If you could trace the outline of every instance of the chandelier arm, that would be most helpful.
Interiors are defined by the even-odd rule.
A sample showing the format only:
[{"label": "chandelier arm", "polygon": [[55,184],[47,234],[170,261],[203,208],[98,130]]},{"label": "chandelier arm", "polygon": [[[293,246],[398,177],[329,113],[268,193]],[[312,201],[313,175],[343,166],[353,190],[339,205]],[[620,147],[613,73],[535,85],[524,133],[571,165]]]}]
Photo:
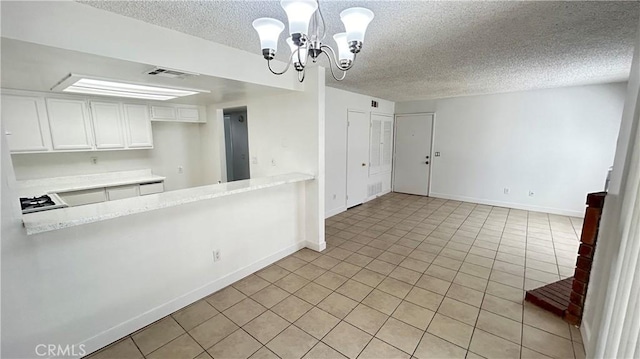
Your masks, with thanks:
[{"label": "chandelier arm", "polygon": [[274,71],[271,67],[271,60],[267,60],[269,70],[274,74],[277,75],[281,75],[287,72],[292,63],[292,60],[293,56],[291,56],[288,61],[286,66],[283,71],[279,72]]},{"label": "chandelier arm", "polygon": [[299,82],[303,82],[305,78],[305,71],[303,68],[303,70],[298,72],[298,78]]},{"label": "chandelier arm", "polygon": [[[352,68],[355,63],[356,58],[357,54],[354,54],[354,57],[350,64],[346,67],[342,67],[339,62],[337,58],[334,49],[327,45],[322,45],[321,48],[322,50],[328,49],[330,53],[331,51],[332,56],[337,68],[342,71],[346,71]],[[322,51],[325,52],[326,54],[326,51]],[[329,56],[328,53],[327,56]]]},{"label": "chandelier arm", "polygon": [[[301,62],[301,57],[300,52],[301,46],[299,45],[295,52],[297,52],[298,63],[302,66],[304,67],[302,60]],[[307,50],[307,58],[308,56],[309,50],[308,52]],[[306,58],[304,64],[306,64],[306,60],[307,60]],[[292,57],[294,56],[292,53]]]},{"label": "chandelier arm", "polygon": [[[335,75],[332,62],[331,56],[329,56],[328,52],[324,51],[321,52],[326,55],[329,62],[329,67],[333,78],[337,81],[343,81],[346,76],[346,71],[342,71],[342,76],[339,78]],[[338,68],[339,69],[340,69],[339,65],[336,64]],[[335,60],[336,59],[332,60],[335,61]]]}]

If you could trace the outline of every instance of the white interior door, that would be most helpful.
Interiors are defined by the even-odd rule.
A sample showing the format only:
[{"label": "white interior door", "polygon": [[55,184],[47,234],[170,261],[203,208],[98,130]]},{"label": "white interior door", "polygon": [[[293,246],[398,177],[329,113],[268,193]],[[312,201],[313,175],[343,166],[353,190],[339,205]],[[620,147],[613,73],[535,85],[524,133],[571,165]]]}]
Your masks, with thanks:
[{"label": "white interior door", "polygon": [[431,147],[433,123],[433,114],[412,114],[410,115],[400,115],[396,116],[396,129],[395,146],[394,169],[394,180],[393,184],[394,192],[398,192],[419,195],[428,195],[430,167],[431,159]]},{"label": "white interior door", "polygon": [[367,195],[368,170],[369,152],[369,120],[367,114],[363,112],[348,111],[348,133],[347,156],[347,208],[363,203]]}]

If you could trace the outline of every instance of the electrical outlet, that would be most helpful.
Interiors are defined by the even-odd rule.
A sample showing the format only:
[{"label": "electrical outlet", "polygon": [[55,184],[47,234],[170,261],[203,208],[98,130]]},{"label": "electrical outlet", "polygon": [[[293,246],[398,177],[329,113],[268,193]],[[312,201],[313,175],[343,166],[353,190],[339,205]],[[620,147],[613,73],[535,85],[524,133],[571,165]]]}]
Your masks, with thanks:
[{"label": "electrical outlet", "polygon": [[258,164],[258,158],[256,156],[252,156],[251,159],[252,164]]},{"label": "electrical outlet", "polygon": [[337,198],[336,194],[333,194],[332,199],[336,200],[335,199]]},{"label": "electrical outlet", "polygon": [[440,157],[440,152],[435,152],[434,156],[436,157]]},{"label": "electrical outlet", "polygon": [[214,250],[213,252],[213,256],[214,262],[216,262],[220,261],[221,257],[220,250]]},{"label": "electrical outlet", "polygon": [[91,164],[96,165],[98,161],[98,158],[96,157],[90,157],[90,160]]},{"label": "electrical outlet", "polygon": [[183,174],[184,170],[183,166],[178,166],[177,170],[178,172],[178,174]]},{"label": "electrical outlet", "polygon": [[534,197],[535,194],[533,190],[532,192],[531,189],[528,194],[530,198],[531,197]]},{"label": "electrical outlet", "polygon": [[276,163],[275,159],[272,159],[271,164],[272,166],[276,166]]},{"label": "electrical outlet", "polygon": [[506,188],[506,186],[503,191],[504,194],[508,195],[510,192],[510,188]]}]

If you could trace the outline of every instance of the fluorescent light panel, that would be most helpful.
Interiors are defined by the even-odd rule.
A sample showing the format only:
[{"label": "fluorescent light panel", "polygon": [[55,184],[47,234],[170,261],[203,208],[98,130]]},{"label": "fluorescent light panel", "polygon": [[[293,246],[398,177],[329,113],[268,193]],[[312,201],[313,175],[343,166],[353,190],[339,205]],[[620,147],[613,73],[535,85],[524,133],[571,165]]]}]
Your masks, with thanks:
[{"label": "fluorescent light panel", "polygon": [[63,90],[65,92],[81,93],[95,95],[113,96],[118,97],[134,98],[154,100],[168,100],[180,97],[192,95],[199,93],[201,91],[196,91],[161,87],[144,85],[140,85],[110,81],[85,78],[81,78]]}]

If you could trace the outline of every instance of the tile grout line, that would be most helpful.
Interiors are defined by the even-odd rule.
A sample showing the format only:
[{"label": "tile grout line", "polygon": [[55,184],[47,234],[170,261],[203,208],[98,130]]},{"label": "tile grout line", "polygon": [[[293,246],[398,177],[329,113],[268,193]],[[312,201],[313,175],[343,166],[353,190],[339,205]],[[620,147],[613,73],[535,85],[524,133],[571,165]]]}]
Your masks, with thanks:
[{"label": "tile grout line", "polygon": [[[407,296],[413,289],[418,288],[422,290],[425,290],[443,297],[439,304],[437,309],[433,312],[434,315],[439,314],[457,322],[460,320],[450,317],[444,314],[438,312],[443,303],[446,298],[459,302],[458,300],[454,298],[446,296],[450,290],[452,285],[455,284],[471,290],[478,291],[474,288],[459,284],[453,282],[460,273],[471,276],[481,279],[485,280],[487,284],[486,284],[482,293],[482,299],[480,302],[480,307],[477,307],[478,311],[478,315],[476,318],[471,337],[469,340],[469,347],[471,343],[478,323],[479,315],[483,309],[482,308],[487,293],[486,289],[488,285],[491,281],[490,279],[495,266],[496,257],[500,252],[500,248],[503,244],[508,245],[509,244],[504,243],[504,235],[509,223],[509,218],[513,210],[508,210],[505,220],[502,227],[502,231],[498,242],[498,246],[492,259],[492,264],[490,269],[489,267],[489,278],[480,277],[471,273],[462,272],[461,269],[465,263],[473,264],[470,262],[466,262],[466,260],[469,256],[474,247],[479,240],[478,237],[486,223],[491,219],[491,214],[495,209],[500,207],[488,206],[492,209],[485,215],[483,223],[478,227],[478,231],[473,238],[473,242],[471,244],[467,244],[467,242],[461,241],[460,242],[453,240],[457,233],[461,231],[461,228],[465,227],[465,223],[471,227],[476,227],[471,224],[477,224],[477,222],[473,223],[467,223],[476,210],[481,206],[477,204],[473,204],[473,207],[469,209],[465,208],[461,208],[466,204],[470,204],[470,203],[458,201],[446,201],[448,200],[440,201],[434,200],[423,202],[422,201],[420,206],[417,206],[413,203],[407,199],[399,199],[391,198],[391,200],[386,203],[382,202],[382,206],[370,208],[371,207],[366,207],[363,211],[361,207],[359,211],[348,216],[343,219],[347,219],[351,218],[356,223],[348,223],[338,220],[334,223],[327,225],[330,226],[334,225],[338,223],[345,223],[345,225],[351,225],[352,227],[356,227],[353,225],[360,223],[366,223],[367,227],[358,226],[358,232],[346,230],[346,229],[351,227],[344,227],[340,229],[336,227],[337,229],[331,231],[334,233],[329,236],[335,236],[336,240],[340,240],[339,245],[332,245],[327,252],[324,253],[310,261],[298,257],[293,254],[293,256],[305,262],[305,264],[293,271],[289,271],[287,268],[282,268],[290,274],[296,274],[297,276],[301,276],[295,272],[309,264],[313,264],[312,262],[321,256],[329,256],[338,263],[326,270],[325,267],[320,267],[325,271],[319,276],[317,276],[310,280],[306,277],[301,277],[308,281],[303,286],[292,293],[285,290],[283,291],[287,292],[287,296],[270,307],[263,306],[262,303],[256,301],[252,296],[259,292],[265,288],[272,285],[282,290],[282,288],[275,284],[277,281],[272,282],[263,278],[259,276],[257,276],[268,283],[264,288],[262,288],[251,295],[246,295],[244,292],[240,291],[245,297],[236,303],[225,310],[225,311],[241,302],[246,299],[250,299],[258,304],[265,309],[264,311],[254,318],[250,320],[242,326],[238,326],[238,328],[223,338],[222,338],[210,347],[209,349],[221,342],[234,333],[236,333],[238,329],[242,329],[244,333],[245,333],[258,342],[260,346],[252,355],[256,352],[260,350],[265,346],[267,350],[271,351],[266,345],[272,341],[273,339],[277,337],[289,327],[293,326],[300,330],[311,337],[317,340],[317,338],[311,335],[294,323],[315,308],[324,312],[327,312],[317,306],[319,304],[330,295],[333,293],[340,295],[342,295],[351,300],[353,299],[337,291],[344,286],[347,282],[352,280],[363,285],[370,286],[366,283],[362,283],[357,279],[353,278],[364,269],[374,272],[381,276],[382,278],[363,299],[359,301],[353,301],[357,303],[343,318],[339,319],[337,323],[332,327],[329,330],[323,337],[318,340],[318,342],[322,342],[326,336],[330,333],[343,321],[347,324],[353,326],[359,330],[369,335],[369,333],[350,323],[345,320],[360,304],[366,307],[386,315],[388,314],[382,312],[361,302],[364,300],[375,290],[377,290],[381,292],[394,297],[400,299],[400,304],[404,303],[402,302],[413,303],[405,300]],[[299,317],[295,321],[291,322],[283,318],[288,324],[283,330],[279,332],[265,344],[263,344],[252,335],[245,330],[245,326],[268,311],[272,312],[274,314],[280,318],[282,318],[280,315],[272,311],[273,306],[274,307],[291,296],[293,296],[297,299],[299,299],[311,305],[310,309],[306,311]],[[448,281],[449,285],[446,290],[444,294],[441,294],[425,288],[419,287],[416,285],[423,276],[433,277],[432,275],[426,273],[429,268],[434,267],[440,267],[440,263],[433,263],[439,258],[443,258],[453,260],[460,263],[451,281]],[[438,232],[439,229],[449,237],[443,244],[443,238],[437,237],[431,237],[434,241],[429,244],[440,247],[437,253],[424,251],[434,256],[430,262],[423,262],[428,265],[424,271],[418,271],[408,267],[404,267],[400,266],[402,262],[410,258],[417,261],[422,262],[424,261],[409,256],[412,254],[419,250],[419,251],[423,251],[423,249],[417,249],[421,244],[430,243],[425,241],[427,241],[434,232]],[[315,305],[302,298],[297,296],[296,293],[309,284],[314,283],[315,285],[319,285],[331,291],[330,294],[325,297],[316,304]],[[379,289],[382,284],[390,278],[410,286],[409,292],[404,296],[401,298],[395,295]],[[321,284],[314,281],[326,272],[327,272],[344,277],[347,279],[343,282],[335,289],[328,288]],[[387,317],[383,324],[377,329],[375,334],[373,334],[369,340],[360,351],[358,355],[361,355],[362,353],[375,338],[379,340],[392,347],[396,348],[402,352],[406,353],[405,351],[398,348],[392,344],[387,342],[384,340],[376,337],[382,328],[386,325],[389,320],[398,310],[398,306],[396,306],[394,310]],[[399,268],[419,274],[418,280],[413,283],[398,279],[390,276]],[[366,268],[372,261],[377,260],[393,266],[393,268],[387,274],[383,274],[379,272]],[[527,214],[526,219],[527,219],[527,223],[525,235],[525,246],[524,250],[525,252],[523,260],[525,273],[523,276],[523,281],[526,281],[527,255],[528,251],[529,239],[529,232],[528,234],[530,212],[526,210]],[[359,267],[359,270],[353,274],[349,275],[344,275],[345,272],[339,273],[336,270],[334,273],[333,269],[342,263],[345,263]],[[368,257],[370,260],[365,266],[355,265],[349,262],[346,262],[346,258],[354,254],[359,254],[357,255]],[[454,243],[467,245],[470,247],[465,252],[464,257],[454,256],[455,252],[447,253],[445,255],[445,249],[461,252],[460,247],[449,246]],[[374,248],[382,252],[373,258],[363,254],[359,253],[359,250],[360,250],[366,247]],[[340,248],[345,251],[350,252],[348,256],[341,259],[334,257],[328,254],[332,250],[337,248]],[[554,252],[554,258],[556,261],[556,268],[558,268],[558,276],[559,274],[559,264],[557,258],[555,247],[555,241],[551,227],[551,223],[548,218],[548,214],[546,214],[547,218],[548,227],[550,231],[552,243],[552,247]],[[378,228],[367,234],[363,236],[372,239],[366,243],[352,240],[357,236],[359,236],[368,231],[372,228],[378,226],[383,228],[386,227],[386,229],[382,230]],[[381,259],[380,257],[386,253],[393,254],[403,258],[398,264],[392,262],[388,262],[388,260],[394,260],[392,259]],[[418,232],[413,232],[413,230],[419,228],[424,232],[424,227],[417,227],[424,223],[429,226],[427,227],[434,226],[433,221],[439,221],[434,229],[428,229],[429,233],[430,234],[426,234]],[[520,347],[520,355],[522,355],[522,349],[523,347],[522,342],[523,338],[524,318],[524,306],[523,308],[521,318],[522,321],[520,325],[521,325],[520,339],[521,340]],[[417,349],[417,348],[424,338],[431,323],[432,317],[423,332],[421,337],[413,351],[414,355]],[[350,249],[342,248],[341,246],[347,243],[355,243],[360,247],[356,252]],[[415,233],[425,237],[420,241],[407,237],[410,233]],[[389,249],[395,246],[399,246],[406,249],[407,252],[398,253]],[[163,347],[173,342],[178,338],[182,336],[182,333],[176,337],[150,353],[147,355],[150,355],[158,350]],[[345,238],[336,236],[336,230],[340,233],[342,231],[350,233],[350,238]],[[385,243],[384,249],[381,247],[376,247],[370,244],[374,240],[380,241]],[[415,242],[419,242],[418,246],[412,247],[413,243],[409,242],[409,246],[407,243],[399,244],[397,243],[403,239],[406,239]],[[142,354],[142,352],[133,338],[133,333],[124,337],[116,342],[126,338],[131,338],[138,351]],[[381,209],[384,214],[389,214],[385,217],[382,213],[378,215],[378,218],[374,217],[369,217],[373,211],[373,213]],[[404,324],[416,329],[421,330],[423,329],[415,327],[411,324],[405,322],[394,317],[394,319],[398,320]],[[576,355],[575,350],[573,338],[573,333],[570,332],[572,347],[573,354]],[[148,325],[147,327],[169,316],[171,316],[173,320],[177,322],[173,317],[174,312],[159,320],[155,322]],[[195,340],[187,330],[179,323],[178,324],[183,330],[186,333],[195,341]],[[458,212],[462,209],[464,214],[466,211],[466,216],[461,220],[458,216],[462,215]],[[219,311],[218,314],[222,314],[224,318],[229,319],[232,323],[237,324],[231,320],[230,320],[228,316],[222,312],[224,311]],[[196,341],[199,347],[204,350],[199,355],[205,352],[208,354],[207,349],[204,349],[200,343]],[[397,235],[398,232],[388,233],[394,230],[404,232],[404,235]],[[453,228],[452,225],[456,225],[455,230],[449,236],[448,232]],[[318,343],[315,343],[307,353],[308,353],[318,346]],[[110,344],[91,354],[97,353],[110,346]],[[383,239],[379,238],[386,234],[390,235],[388,236],[393,236],[393,238],[386,237]],[[418,215],[420,220],[412,220],[412,217]],[[366,218],[375,219],[375,222],[367,221],[366,222]],[[418,307],[431,311],[430,309],[418,305]],[[334,350],[337,350],[324,342],[322,343],[326,345]],[[429,209],[430,205],[437,205],[437,207]],[[371,234],[374,232],[378,232],[375,238]],[[555,335],[554,333],[547,332],[546,330],[540,329],[539,330]],[[432,217],[436,217],[429,222],[425,222]],[[445,341],[450,343],[448,340],[435,336]],[[264,268],[267,268],[277,263],[274,263]],[[467,348],[467,353],[473,353]],[[210,305],[217,310],[214,306],[207,302],[209,306]],[[482,255],[478,255],[484,258],[489,258]],[[446,269],[451,270],[449,267],[442,267]],[[573,222],[569,219],[569,220],[573,227]],[[509,285],[502,284],[509,287],[514,288]],[[135,333],[145,329],[143,328],[142,328]],[[455,207],[449,205],[457,204]],[[453,221],[447,222],[450,218]],[[396,228],[396,226],[400,226],[402,228]],[[465,325],[467,323],[459,321]],[[458,346],[457,344],[451,343],[453,345]],[[358,216],[358,218],[353,218],[354,216]],[[438,277],[434,277],[441,280],[443,280]],[[506,339],[499,336],[498,337],[502,339]],[[469,303],[461,302],[459,303],[463,303],[467,304]],[[509,252],[502,252],[507,254]],[[475,252],[474,255],[478,256]],[[488,267],[480,266],[484,268]],[[508,271],[506,274],[510,274]],[[233,287],[233,284],[229,285]],[[522,288],[521,291],[525,291]],[[495,313],[493,313],[499,315],[501,314]],[[213,293],[209,295],[216,294]],[[497,297],[503,299],[505,298]],[[508,319],[508,317],[503,317]],[[503,284],[498,282],[496,283]],[[287,256],[286,258],[291,256]],[[279,278],[279,280],[283,278]],[[201,325],[202,323],[198,324]]]},{"label": "tile grout line", "polygon": [[[484,303],[484,299],[486,295],[486,287],[488,286],[496,259],[495,257],[494,257],[490,271],[489,278],[487,279],[487,283],[482,295],[481,307],[479,308],[478,315],[475,322],[473,327],[472,334],[469,340],[469,346],[467,350],[467,357],[469,352],[476,354],[476,353],[471,351],[471,344],[473,340],[473,336],[474,336],[477,329],[477,324],[480,314],[482,310],[482,304]],[[508,220],[508,214],[510,213],[510,209],[507,213],[505,220],[505,224],[502,231],[496,252],[496,257],[502,242],[502,237],[504,233],[504,229]],[[487,217],[484,223],[485,223],[491,215],[493,208],[492,208]],[[520,350],[521,353],[521,347]]]}]

